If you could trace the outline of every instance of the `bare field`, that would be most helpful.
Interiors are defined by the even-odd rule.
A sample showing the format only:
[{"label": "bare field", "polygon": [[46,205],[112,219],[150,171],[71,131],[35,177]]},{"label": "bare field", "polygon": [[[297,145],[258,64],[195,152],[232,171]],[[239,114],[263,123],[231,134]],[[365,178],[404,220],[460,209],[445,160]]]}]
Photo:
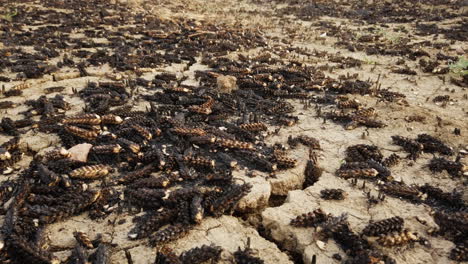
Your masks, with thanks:
[{"label": "bare field", "polygon": [[[303,0],[251,1],[59,1],[10,1],[0,7],[0,120],[0,199],[2,203],[0,263],[357,263],[455,263],[467,261],[468,90],[467,1],[307,1]],[[79,150],[86,158],[77,162],[66,149],[87,142],[92,148]],[[185,251],[204,245],[212,246],[213,256],[205,251],[190,259]],[[374,224],[390,217],[400,217],[405,224]],[[75,238],[77,230],[88,236],[93,245],[86,244]],[[309,212],[301,227],[291,225],[291,220]],[[324,219],[310,216],[319,209],[324,212]],[[328,200],[323,190],[340,194]],[[368,224],[378,231],[370,236]],[[395,165],[386,159],[399,156]]]}]

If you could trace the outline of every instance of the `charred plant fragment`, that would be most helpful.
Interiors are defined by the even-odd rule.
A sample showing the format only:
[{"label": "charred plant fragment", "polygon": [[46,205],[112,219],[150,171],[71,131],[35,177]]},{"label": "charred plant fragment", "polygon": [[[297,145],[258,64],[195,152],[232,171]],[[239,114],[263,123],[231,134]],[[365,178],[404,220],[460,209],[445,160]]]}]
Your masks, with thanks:
[{"label": "charred plant fragment", "polygon": [[15,107],[17,105],[14,102],[10,101],[1,101],[0,104],[0,109],[6,109]]},{"label": "charred plant fragment", "polygon": [[450,255],[450,259],[461,262],[468,261],[468,251],[467,242],[465,242],[465,243],[457,245],[456,247],[451,250]]},{"label": "charred plant fragment", "polygon": [[253,251],[250,247],[250,239],[249,237],[246,248],[242,251],[239,247],[238,249],[234,254],[234,259],[236,264],[263,264],[264,262],[265,261],[253,255]]},{"label": "charred plant fragment", "polygon": [[421,192],[415,187],[409,186],[403,183],[395,182],[387,182],[381,186],[381,190],[385,193],[396,197],[399,197],[407,199],[411,201],[415,201],[416,202],[420,200]]},{"label": "charred plant fragment", "polygon": [[32,207],[27,213],[29,215],[39,217],[40,223],[52,223],[66,218],[79,213],[90,206],[98,199],[100,195],[100,191],[87,191],[78,195],[74,198],[69,201],[65,202],[59,206],[54,207],[40,206],[36,206]]},{"label": "charred plant fragment", "polygon": [[52,171],[42,164],[38,164],[38,166],[37,166],[39,178],[41,179],[41,182],[47,185],[51,186],[55,185],[60,181],[60,177]]},{"label": "charred plant fragment", "polygon": [[283,156],[275,155],[275,160],[276,162],[280,168],[294,168],[297,164],[297,160],[295,159]]},{"label": "charred plant fragment", "polygon": [[191,223],[192,218],[191,214],[190,205],[189,201],[183,200],[176,205],[176,207],[178,211],[177,216],[175,222],[180,223],[184,225],[190,225]]},{"label": "charred plant fragment", "polygon": [[415,242],[419,240],[417,234],[405,229],[405,230],[381,236],[378,238],[377,242],[383,246],[387,247],[400,246],[407,245]]},{"label": "charred plant fragment", "polygon": [[316,227],[320,224],[326,221],[328,217],[328,215],[319,208],[311,212],[297,216],[297,217],[291,220],[290,225],[297,227]]},{"label": "charred plant fragment", "polygon": [[111,262],[111,245],[101,242],[97,248],[97,249],[95,252],[91,257],[93,259],[94,259],[93,263],[100,264],[110,264]]},{"label": "charred plant fragment", "polygon": [[429,135],[427,134],[419,134],[417,137],[416,141],[422,144],[424,152],[432,153],[437,152],[438,152],[445,155],[453,155],[453,151],[452,148],[447,145],[437,138]]},{"label": "charred plant fragment", "polygon": [[397,68],[392,70],[393,73],[409,75],[415,75],[417,74],[416,71],[412,70],[406,66],[407,67],[401,68]]},{"label": "charred plant fragment", "polygon": [[123,121],[123,119],[119,116],[111,114],[101,115],[101,123],[105,125],[117,125],[122,123]]},{"label": "charred plant fragment", "polygon": [[422,122],[426,121],[426,117],[425,116],[417,115],[411,115],[406,117],[405,116],[405,121],[410,122]]},{"label": "charred plant fragment", "polygon": [[6,148],[1,147],[0,150],[0,160],[3,161],[11,159],[11,155],[10,152],[5,149]]},{"label": "charred plant fragment", "polygon": [[91,240],[90,239],[87,234],[86,234],[82,232],[77,231],[73,232],[73,235],[79,244],[89,249],[93,249],[94,247]]},{"label": "charred plant fragment", "polygon": [[76,126],[66,125],[65,128],[66,131],[78,137],[88,140],[93,140],[97,138],[98,137],[98,133],[94,131],[81,128]]},{"label": "charred plant fragment", "polygon": [[394,232],[398,232],[402,231],[404,223],[404,221],[401,217],[397,216],[396,216],[394,217],[393,217],[373,222],[366,226],[362,232],[364,235],[369,236],[379,236]]},{"label": "charred plant fragment", "polygon": [[202,156],[197,156],[187,155],[182,157],[182,160],[187,163],[193,166],[205,167],[210,168],[214,168],[215,166],[215,160],[210,159]]},{"label": "charred plant fragment", "polygon": [[16,137],[19,135],[19,132],[16,126],[14,121],[11,118],[7,117],[3,117],[0,123],[0,132],[2,132],[8,135]]},{"label": "charred plant fragment", "polygon": [[377,146],[371,145],[360,144],[352,146],[351,146],[347,148],[346,153],[347,156],[346,159],[347,162],[353,162],[366,161],[370,159],[372,159],[379,162],[382,160],[383,156]]},{"label": "charred plant fragment", "polygon": [[165,246],[163,246],[158,250],[154,264],[180,264],[184,263],[179,258],[171,249]]},{"label": "charred plant fragment", "polygon": [[126,188],[124,192],[126,199],[128,198],[128,201],[136,205],[147,208],[159,208],[162,202],[162,198],[171,193],[168,191],[161,189],[139,188],[135,189],[130,187]]},{"label": "charred plant fragment", "polygon": [[381,128],[387,126],[383,122],[378,120],[366,117],[357,116],[353,116],[352,119],[353,120],[349,122],[345,125],[345,129],[350,130],[357,128],[359,126],[365,126],[371,128]]},{"label": "charred plant fragment", "polygon": [[91,150],[93,152],[97,154],[117,154],[121,152],[122,148],[119,144],[110,144],[106,145],[101,145],[93,146]]},{"label": "charred plant fragment", "polygon": [[157,149],[153,149],[155,150],[151,150],[144,152],[138,154],[138,155],[142,162],[146,164],[152,162],[156,163],[152,166],[162,169],[161,168],[167,167],[169,162],[168,160],[162,151],[163,150]]},{"label": "charred plant fragment", "polygon": [[304,135],[300,135],[302,136],[295,137],[289,136],[288,139],[288,144],[292,147],[298,146],[296,145],[300,143],[312,149],[321,149],[320,145],[319,140],[315,139],[315,138]]},{"label": "charred plant fragment", "polygon": [[195,106],[191,106],[189,107],[189,111],[190,111],[200,114],[208,115],[212,113],[212,108],[215,102],[215,100],[211,97],[208,96],[207,101],[204,103],[200,105]]},{"label": "charred plant fragment", "polygon": [[196,195],[192,200],[190,204],[190,213],[191,221],[195,223],[201,223],[202,220],[204,216],[204,213],[203,200],[202,196]]},{"label": "charred plant fragment", "polygon": [[392,167],[398,165],[401,159],[398,155],[393,153],[382,161],[382,165],[386,166],[387,167]]},{"label": "charred plant fragment", "polygon": [[424,185],[419,187],[419,190],[427,195],[426,203],[433,205],[438,205],[459,210],[465,208],[466,204],[462,198],[463,194],[462,192],[458,192],[454,190],[451,192],[445,192],[441,189],[437,187],[433,186],[429,184]]},{"label": "charred plant fragment", "polygon": [[149,213],[138,220],[136,227],[131,230],[127,236],[131,239],[138,239],[150,236],[154,232],[166,224],[172,221],[177,215],[177,210],[173,209],[161,209],[157,211]]},{"label": "charred plant fragment", "polygon": [[307,162],[305,167],[304,172],[305,179],[303,185],[303,189],[313,185],[318,181],[321,176],[323,172],[323,170],[318,164],[318,160],[316,154],[310,148],[309,153],[309,158]]},{"label": "charred plant fragment", "polygon": [[69,117],[62,120],[62,123],[65,124],[80,124],[95,125],[99,125],[101,122],[101,118],[99,115],[93,114],[85,114],[76,116],[73,117]]},{"label": "charred plant fragment", "polygon": [[398,263],[395,260],[388,256],[383,254],[377,250],[373,249],[368,249],[370,250],[367,250],[361,254],[357,255],[346,260],[345,264],[361,264],[365,263],[368,264],[381,263],[390,264],[394,264]]},{"label": "charred plant fragment", "polygon": [[468,166],[458,161],[452,161],[445,158],[439,158],[435,157],[430,161],[428,166],[431,171],[436,172],[441,172],[445,169],[451,176],[455,177],[459,177],[465,174],[468,170]]},{"label": "charred plant fragment", "polygon": [[14,165],[22,159],[24,154],[19,148],[19,146],[20,138],[15,136],[15,137],[2,144],[0,147],[0,170],[4,173],[8,171],[12,172],[12,166]]},{"label": "charred plant fragment", "polygon": [[88,254],[83,246],[78,243],[78,244],[75,245],[70,256],[67,260],[66,263],[69,264],[90,264],[90,262],[88,260],[89,257]]},{"label": "charred plant fragment", "polygon": [[112,170],[109,166],[105,165],[91,165],[89,166],[84,166],[76,169],[70,172],[69,175],[71,178],[84,179],[96,179],[100,178],[109,174]]},{"label": "charred plant fragment", "polygon": [[367,241],[360,237],[351,230],[348,223],[346,215],[342,215],[337,217],[330,217],[321,225],[323,229],[323,233],[328,236],[332,237],[338,244],[346,253],[348,255],[352,257],[358,256],[366,252],[371,248]]},{"label": "charred plant fragment", "polygon": [[49,87],[44,89],[44,92],[47,94],[54,93],[58,93],[62,92],[65,88],[64,86],[56,86],[52,87]]},{"label": "charred plant fragment", "polygon": [[455,240],[462,239],[466,239],[466,235],[468,234],[468,213],[461,211],[457,212],[443,211],[437,211],[434,215],[434,219],[436,223],[440,227],[440,231],[450,238]]},{"label": "charred plant fragment", "polygon": [[346,195],[345,191],[341,189],[322,189],[320,193],[322,198],[326,200],[344,200]]},{"label": "charred plant fragment", "polygon": [[254,150],[254,146],[252,143],[235,140],[228,139],[222,138],[216,138],[215,141],[217,145],[223,148],[234,149]]},{"label": "charred plant fragment", "polygon": [[120,195],[121,193],[114,189],[109,187],[101,188],[101,194],[99,198],[93,203],[89,209],[89,217],[92,219],[102,218],[113,212],[113,211],[118,205],[121,200]]},{"label": "charred plant fragment", "polygon": [[181,202],[185,202],[191,200],[194,196],[199,195],[201,191],[199,187],[188,187],[186,188],[178,188],[170,190],[167,191],[165,196],[163,198],[164,203],[169,206],[176,206],[180,205]]},{"label": "charred plant fragment", "polygon": [[171,132],[177,135],[186,136],[202,136],[206,135],[206,133],[203,129],[199,128],[192,128],[180,127],[176,127],[171,129]]},{"label": "charred plant fragment", "polygon": [[384,180],[392,180],[391,173],[391,171],[384,165],[383,164],[372,159],[371,159],[366,162],[369,168],[375,169],[378,173],[378,177],[379,177]]},{"label": "charred plant fragment", "polygon": [[136,180],[146,177],[150,175],[154,168],[155,167],[151,164],[142,168],[125,174],[118,179],[118,182],[121,183],[125,184],[126,183],[130,183]]},{"label": "charred plant fragment", "polygon": [[450,96],[448,95],[440,95],[435,97],[434,97],[432,101],[435,103],[443,102],[444,103],[450,101]]},{"label": "charred plant fragment", "polygon": [[265,131],[267,130],[267,126],[264,123],[258,122],[254,123],[250,123],[244,124],[239,125],[239,128],[249,131],[256,132],[261,131]]},{"label": "charred plant fragment", "polygon": [[139,153],[141,149],[141,146],[138,144],[130,140],[123,138],[118,138],[117,140],[118,144],[122,146],[125,149],[131,152],[135,153]]},{"label": "charred plant fragment", "polygon": [[356,100],[346,100],[344,101],[338,101],[337,103],[337,107],[341,109],[344,109],[349,108],[359,110],[362,106],[363,105]]},{"label": "charred plant fragment", "polygon": [[215,216],[220,216],[226,213],[232,213],[237,205],[240,199],[249,193],[252,187],[250,184],[244,184],[240,185],[234,184],[223,190],[221,195],[210,203],[208,207],[208,211]]},{"label": "charred plant fragment", "polygon": [[152,177],[138,179],[133,182],[130,186],[133,188],[141,188],[145,187],[152,188],[163,188],[167,187],[170,183],[171,179],[166,176],[158,176],[154,177],[150,176]]},{"label": "charred plant fragment", "polygon": [[20,137],[14,137],[12,138],[1,145],[1,149],[2,148],[7,151],[13,151],[18,149],[19,147],[20,141]]},{"label": "charred plant fragment", "polygon": [[[153,137],[153,135],[149,129],[145,127],[138,125],[135,124],[131,126],[138,134],[147,140],[151,140]],[[157,135],[161,134],[159,130]]]},{"label": "charred plant fragment", "polygon": [[52,160],[57,160],[71,157],[71,154],[64,148],[56,148],[46,153],[44,157],[45,157],[45,159],[49,161]]},{"label": "charred plant fragment", "polygon": [[274,162],[269,160],[266,156],[258,152],[247,150],[240,150],[237,152],[241,157],[242,159],[246,160],[246,159],[250,161],[251,163],[255,165],[255,169],[268,172],[273,172],[277,170],[278,169],[278,165]]},{"label": "charred plant fragment", "polygon": [[16,189],[14,182],[10,181],[6,180],[8,181],[4,181],[0,186],[0,201],[3,206],[3,203],[10,199]]},{"label": "charred plant fragment", "polygon": [[191,263],[195,264],[202,263],[206,262],[210,260],[217,262],[219,258],[222,251],[222,248],[218,246],[212,246],[204,245],[200,247],[196,247],[182,253],[180,256],[182,263],[186,264]]},{"label": "charred plant fragment", "polygon": [[25,261],[30,263],[47,264],[58,264],[61,262],[49,252],[38,248],[30,242],[16,234],[9,235],[9,240],[7,245],[7,249],[9,250],[11,255],[18,259],[18,261],[24,262]]},{"label": "charred plant fragment", "polygon": [[63,174],[67,174],[73,170],[86,165],[86,163],[68,158],[61,158],[63,159],[52,160],[47,163],[49,169],[57,173]]},{"label": "charred plant fragment", "polygon": [[337,171],[337,175],[345,179],[354,178],[370,178],[370,179],[374,178],[378,175],[378,171],[372,168],[365,168],[361,169],[342,169]]},{"label": "charred plant fragment", "polygon": [[177,239],[185,235],[191,228],[191,226],[189,226],[182,224],[177,224],[173,225],[170,225],[157,231],[157,232],[151,235],[149,241],[152,246],[160,245]]},{"label": "charred plant fragment", "polygon": [[222,163],[226,165],[231,168],[236,168],[237,164],[238,166],[238,161],[229,155],[221,152],[217,154],[217,158],[221,160],[221,164]]},{"label": "charred plant fragment", "polygon": [[23,95],[23,91],[21,90],[15,89],[11,88],[13,89],[10,89],[4,92],[3,95],[6,97],[19,96]]},{"label": "charred plant fragment", "polygon": [[408,158],[415,160],[419,157],[422,152],[424,148],[423,144],[420,143],[414,140],[400,136],[392,136],[393,143],[396,145],[403,147],[404,150],[409,153]]}]

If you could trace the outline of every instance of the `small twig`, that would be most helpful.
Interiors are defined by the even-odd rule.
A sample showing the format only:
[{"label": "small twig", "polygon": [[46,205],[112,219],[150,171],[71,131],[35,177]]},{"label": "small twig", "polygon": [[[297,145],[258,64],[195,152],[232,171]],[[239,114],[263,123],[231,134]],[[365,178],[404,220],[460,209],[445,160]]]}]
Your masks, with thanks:
[{"label": "small twig", "polygon": [[215,34],[215,32],[207,31],[201,31],[203,32],[199,32],[189,35],[188,34],[188,38],[190,38],[201,35],[208,34]]},{"label": "small twig", "polygon": [[208,228],[205,232],[205,234],[208,235],[208,232],[211,230],[218,228],[222,226],[221,224]]}]

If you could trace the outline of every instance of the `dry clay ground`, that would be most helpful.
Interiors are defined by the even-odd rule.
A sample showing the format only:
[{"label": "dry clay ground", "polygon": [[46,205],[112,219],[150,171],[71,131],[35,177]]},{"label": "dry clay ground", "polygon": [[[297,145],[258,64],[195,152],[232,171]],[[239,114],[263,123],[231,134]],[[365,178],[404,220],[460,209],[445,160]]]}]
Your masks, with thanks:
[{"label": "dry clay ground", "polygon": [[[344,257],[345,253],[330,239],[322,246],[316,233],[310,228],[295,228],[288,224],[293,217],[320,207],[326,212],[335,215],[348,212],[352,229],[358,232],[370,221],[396,216],[404,218],[407,227],[429,240],[431,247],[426,247],[418,244],[413,247],[393,248],[384,248],[383,251],[396,259],[398,263],[455,263],[447,258],[454,244],[442,238],[430,236],[427,231],[437,227],[431,214],[431,208],[423,204],[418,205],[393,197],[388,197],[379,204],[369,207],[366,192],[377,195],[379,187],[374,183],[367,183],[364,189],[336,176],[335,171],[343,161],[346,147],[357,144],[374,144],[382,149],[384,156],[394,153],[405,156],[400,147],[391,144],[391,135],[414,137],[421,133],[427,133],[441,138],[456,150],[468,150],[468,91],[448,81],[448,74],[444,78],[430,73],[423,73],[414,61],[406,60],[407,65],[416,71],[417,75],[404,75],[391,72],[399,56],[368,55],[363,52],[352,52],[334,45],[336,38],[327,35],[327,27],[320,27],[309,22],[296,19],[293,14],[277,18],[275,10],[286,5],[240,1],[191,1],[146,2],[132,2],[128,4],[137,12],[147,12],[170,19],[174,17],[190,17],[200,21],[220,21],[242,28],[255,28],[264,35],[272,49],[273,56],[298,61],[312,65],[333,65],[326,56],[302,56],[285,50],[292,47],[300,47],[352,57],[362,61],[362,65],[346,69],[332,68],[327,71],[327,75],[335,77],[344,74],[358,74],[360,80],[379,80],[381,87],[405,94],[407,103],[397,102],[378,102],[378,98],[366,96],[352,95],[363,104],[376,109],[380,120],[387,124],[385,128],[371,129],[360,127],[353,130],[347,130],[331,121],[324,122],[314,107],[306,109],[298,102],[294,102],[299,120],[298,125],[281,129],[279,133],[270,137],[268,141],[286,144],[288,135],[308,135],[319,139],[323,150],[319,152],[319,161],[325,172],[315,185],[302,190],[303,172],[307,156],[307,148],[297,147],[291,155],[299,160],[299,164],[295,169],[279,172],[274,178],[257,172],[257,177],[247,177],[243,171],[238,171],[235,176],[253,184],[253,190],[240,202],[236,215],[207,219],[183,238],[167,245],[177,253],[204,244],[217,244],[225,249],[224,255],[229,255],[239,247],[243,248],[249,239],[257,255],[268,263],[311,263],[312,256],[316,255],[318,263],[339,263],[331,257],[337,253]],[[96,223],[83,214],[49,226],[47,233],[51,240],[50,248],[62,259],[66,258],[74,244],[72,232],[76,230],[85,232],[92,238],[101,232],[104,238],[117,245],[113,250],[112,263],[127,263],[123,249],[129,249],[135,263],[153,263],[156,252],[143,241],[129,241],[126,235],[132,226],[132,216],[113,214],[107,218]],[[419,184],[430,183],[446,191],[467,189],[463,183],[466,179],[452,179],[446,172],[435,174],[425,167],[432,155],[424,154],[416,162],[405,160],[391,170],[395,178],[409,184]],[[47,75],[40,81],[32,81],[33,85],[26,90],[23,97],[13,97],[8,99],[20,103],[27,98],[35,98],[43,94],[44,87],[65,86],[63,93],[72,105],[69,115],[82,110],[82,100],[72,95],[72,88],[84,87],[87,82],[105,80],[104,73],[110,69],[104,66],[88,70],[91,76],[54,82]],[[56,137],[31,130],[23,137],[23,143],[39,152],[61,143]],[[167,71],[190,77],[185,83],[195,84],[194,71],[207,66],[197,64],[186,71],[182,65],[156,69],[144,75],[150,79],[155,73]],[[393,25],[388,23],[389,28],[382,28],[383,38],[392,39],[400,36],[389,29],[396,27],[407,27],[412,41],[420,41],[433,38],[413,35],[414,25],[410,23]],[[320,198],[320,190],[325,188],[341,188],[347,192],[347,198],[341,201],[327,201]],[[461,41],[450,42],[442,37],[438,41],[450,43],[442,51],[448,55],[459,56],[468,50],[468,43]],[[361,32],[364,26],[351,20],[327,17],[321,17],[319,21],[328,21],[336,25],[342,25],[354,32]],[[20,118],[17,113],[26,109],[22,104],[14,109],[2,110],[2,117]],[[433,96],[450,94],[451,101],[443,106],[432,101]],[[404,118],[418,114],[425,117],[423,122],[408,122]],[[234,52],[226,56],[236,58],[236,53],[257,54],[259,49]],[[25,166],[32,159],[26,156],[18,165]],[[424,49],[431,54],[437,54],[438,49],[428,47]],[[147,108],[135,99],[135,106],[140,109]],[[0,135],[0,144],[10,138]],[[461,129],[461,135],[453,134],[455,128]],[[7,88],[20,82],[5,83]],[[459,23],[455,20],[449,23]]]}]

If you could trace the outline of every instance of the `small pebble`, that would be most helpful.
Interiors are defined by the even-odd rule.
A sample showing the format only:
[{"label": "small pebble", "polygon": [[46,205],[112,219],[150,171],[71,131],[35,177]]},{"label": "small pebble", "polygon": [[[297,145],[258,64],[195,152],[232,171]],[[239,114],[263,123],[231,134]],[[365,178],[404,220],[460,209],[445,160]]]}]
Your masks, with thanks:
[{"label": "small pebble", "polygon": [[336,253],[335,254],[334,253],[332,257],[337,260],[340,261],[342,260],[342,258],[340,254]]},{"label": "small pebble", "polygon": [[322,241],[318,240],[317,242],[316,240],[316,244],[319,249],[324,250],[325,250],[326,246],[326,244]]}]

